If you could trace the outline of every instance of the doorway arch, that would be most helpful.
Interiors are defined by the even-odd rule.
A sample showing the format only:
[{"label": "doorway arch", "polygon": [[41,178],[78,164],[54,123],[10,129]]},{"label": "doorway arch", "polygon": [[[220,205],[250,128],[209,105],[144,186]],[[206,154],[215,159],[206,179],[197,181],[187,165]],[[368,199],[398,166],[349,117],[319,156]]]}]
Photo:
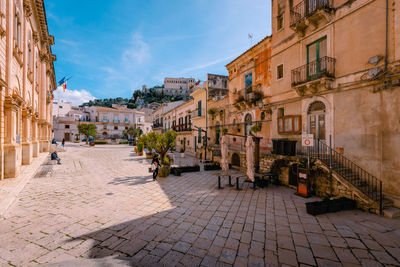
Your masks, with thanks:
[{"label": "doorway arch", "polygon": [[231,159],[232,166],[240,167],[240,157],[237,153],[233,153],[232,156],[232,161]]},{"label": "doorway arch", "polygon": [[313,102],[308,106],[307,113],[307,125],[308,123],[307,129],[309,134],[313,134],[315,139],[327,140],[326,139],[326,108],[325,104],[321,101],[318,100]]}]

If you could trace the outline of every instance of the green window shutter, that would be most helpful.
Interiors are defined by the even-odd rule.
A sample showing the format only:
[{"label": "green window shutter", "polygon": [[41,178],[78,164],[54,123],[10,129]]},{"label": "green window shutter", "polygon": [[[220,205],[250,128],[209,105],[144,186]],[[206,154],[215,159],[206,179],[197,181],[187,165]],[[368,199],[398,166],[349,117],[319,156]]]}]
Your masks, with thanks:
[{"label": "green window shutter", "polygon": [[199,128],[198,131],[198,143],[201,143],[201,128]]},{"label": "green window shutter", "polygon": [[198,116],[201,116],[201,101],[202,100],[198,101]]}]

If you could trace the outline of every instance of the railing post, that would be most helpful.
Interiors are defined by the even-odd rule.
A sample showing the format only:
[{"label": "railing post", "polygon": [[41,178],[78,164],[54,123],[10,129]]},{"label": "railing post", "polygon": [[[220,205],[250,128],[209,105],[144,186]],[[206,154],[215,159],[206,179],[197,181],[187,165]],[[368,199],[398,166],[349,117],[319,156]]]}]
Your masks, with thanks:
[{"label": "railing post", "polygon": [[330,185],[330,195],[332,196],[333,189],[332,172],[332,137],[330,134],[329,139],[329,149],[330,153],[329,158],[329,169]]},{"label": "railing post", "polygon": [[320,153],[319,146],[320,140],[318,137],[317,142],[317,156],[319,160],[320,158]]},{"label": "railing post", "polygon": [[383,202],[382,187],[382,181],[380,181],[380,212],[381,216],[383,212]]}]

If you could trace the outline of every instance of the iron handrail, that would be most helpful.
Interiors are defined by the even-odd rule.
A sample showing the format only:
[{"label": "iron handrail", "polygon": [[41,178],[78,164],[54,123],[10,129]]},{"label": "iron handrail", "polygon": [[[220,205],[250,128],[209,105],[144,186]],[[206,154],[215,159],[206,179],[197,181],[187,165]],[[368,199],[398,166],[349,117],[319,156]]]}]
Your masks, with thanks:
[{"label": "iron handrail", "polygon": [[380,213],[382,213],[383,207],[382,181],[377,178],[346,157],[339,153],[321,140],[316,139],[313,147],[309,147],[306,151],[303,147],[297,151],[297,155],[304,155],[309,153],[310,157],[316,159],[320,160],[343,178],[352,184],[371,199],[379,204]]}]

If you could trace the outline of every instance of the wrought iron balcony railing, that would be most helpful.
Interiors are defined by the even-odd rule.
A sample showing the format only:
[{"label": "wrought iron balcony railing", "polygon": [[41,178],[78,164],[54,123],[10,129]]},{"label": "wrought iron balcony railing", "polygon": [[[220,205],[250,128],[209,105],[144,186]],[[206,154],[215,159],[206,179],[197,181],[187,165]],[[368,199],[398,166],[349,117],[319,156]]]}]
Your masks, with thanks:
[{"label": "wrought iron balcony railing", "polygon": [[304,0],[295,6],[291,8],[290,13],[290,26],[292,27],[307,17],[312,15],[312,14],[318,10],[324,9],[331,10],[333,7],[333,0]]},{"label": "wrought iron balcony railing", "polygon": [[153,123],[153,129],[160,128],[164,127],[163,126],[163,124],[157,123]]},{"label": "wrought iron balcony railing", "polygon": [[291,74],[292,76],[292,86],[296,86],[311,81],[319,79],[323,77],[327,77],[334,78],[335,76],[335,65],[336,59],[325,56],[293,70]]},{"label": "wrought iron balcony railing", "polygon": [[176,131],[177,132],[191,131],[192,130],[191,125],[193,124],[189,123],[187,124],[181,124],[173,126],[172,129]]}]

